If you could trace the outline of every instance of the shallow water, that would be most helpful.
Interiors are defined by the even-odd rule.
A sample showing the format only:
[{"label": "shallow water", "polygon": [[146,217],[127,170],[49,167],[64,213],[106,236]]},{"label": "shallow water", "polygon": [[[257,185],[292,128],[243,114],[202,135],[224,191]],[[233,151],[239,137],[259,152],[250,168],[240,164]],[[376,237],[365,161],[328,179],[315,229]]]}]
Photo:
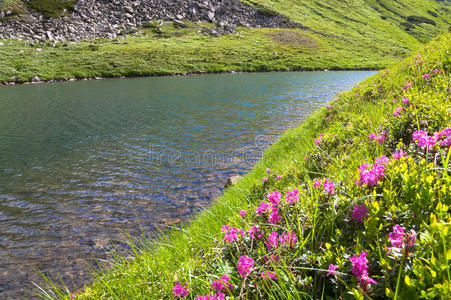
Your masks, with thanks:
[{"label": "shallow water", "polygon": [[331,100],[335,94],[352,86],[373,73],[349,71],[345,72],[308,72],[204,75],[200,76],[146,78],[65,83],[8,87],[0,88],[0,298],[29,296],[32,281],[42,284],[38,269],[55,278],[59,276],[71,287],[79,285],[89,279],[88,267],[94,258],[102,258],[113,239],[124,239],[123,233],[151,235],[154,225],[176,222],[205,207],[220,194],[227,177],[245,173],[256,163],[262,152],[288,128],[296,126],[314,111]]}]

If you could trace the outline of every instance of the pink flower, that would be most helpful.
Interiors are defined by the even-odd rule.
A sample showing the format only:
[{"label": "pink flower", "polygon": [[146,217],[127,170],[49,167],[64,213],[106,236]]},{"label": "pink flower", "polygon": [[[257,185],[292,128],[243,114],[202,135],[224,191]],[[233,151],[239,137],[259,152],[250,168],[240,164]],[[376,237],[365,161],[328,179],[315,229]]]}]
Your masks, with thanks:
[{"label": "pink flower", "polygon": [[294,248],[296,244],[297,240],[297,238],[294,232],[289,232],[291,233],[285,232],[280,235],[279,237],[279,241],[283,247],[286,243],[289,247],[290,248]]},{"label": "pink flower", "polygon": [[322,181],[318,179],[316,179],[313,184],[313,185],[315,188],[319,188],[322,184]]},{"label": "pink flower", "polygon": [[402,98],[402,103],[404,104],[408,104],[409,103],[409,99],[407,98]]},{"label": "pink flower", "polygon": [[172,291],[173,291],[174,295],[179,298],[188,296],[189,294],[189,290],[187,285],[185,282],[185,286],[183,286],[179,283],[181,282],[177,282],[174,287]]},{"label": "pink flower", "polygon": [[430,74],[428,73],[424,73],[426,74],[422,75],[422,79],[427,80],[431,79],[430,78]]},{"label": "pink flower", "polygon": [[260,206],[256,209],[256,214],[259,215],[266,213],[268,213],[268,212],[271,207],[271,205],[265,202],[261,202]]},{"label": "pink flower", "polygon": [[397,251],[396,247],[398,250],[406,248],[407,250],[414,245],[416,241],[416,237],[417,233],[412,229],[407,233],[405,232],[405,228],[399,225],[395,225],[392,232],[390,233],[388,238],[393,248],[389,248],[389,252],[393,250]]},{"label": "pink flower", "polygon": [[265,183],[269,180],[268,179],[267,177],[263,177],[262,180],[263,183]]},{"label": "pink flower", "polygon": [[398,116],[399,115],[403,112],[404,112],[404,108],[400,107],[398,107],[393,114],[394,116]]},{"label": "pink flower", "polygon": [[271,224],[278,224],[280,221],[282,217],[278,214],[278,209],[275,207],[273,207],[272,212],[269,217],[268,222]]},{"label": "pink flower", "polygon": [[282,178],[283,177],[279,175],[275,178],[277,178],[277,180],[281,180]]},{"label": "pink flower", "polygon": [[355,205],[354,206],[351,217],[354,220],[361,223],[364,223],[364,219],[368,214],[368,210],[364,204],[359,205],[361,206]]},{"label": "pink flower", "polygon": [[324,183],[323,184],[324,188],[329,195],[334,194],[334,192],[335,184],[332,182],[328,180],[330,179],[325,179]]},{"label": "pink flower", "polygon": [[223,233],[227,233],[229,231],[230,227],[231,226],[226,224],[221,227],[221,232]]},{"label": "pink flower", "polygon": [[253,225],[248,231],[249,236],[253,239],[261,239],[263,237],[264,233],[263,231],[259,229],[258,225]]},{"label": "pink flower", "polygon": [[412,86],[412,83],[409,81],[408,80],[405,84],[405,86],[401,89],[406,90]]},{"label": "pink flower", "polygon": [[363,252],[358,256],[356,255],[350,258],[351,264],[352,262],[352,267],[351,271],[359,281],[361,286],[365,286],[371,283],[376,285],[376,281],[369,277],[368,274],[368,262],[367,258],[368,252],[367,251]]},{"label": "pink flower", "polygon": [[321,143],[321,139],[319,138],[317,139],[315,139],[314,144],[316,145],[320,145]]},{"label": "pink flower", "polygon": [[437,69],[435,69],[431,71],[435,74],[439,72],[439,70]]},{"label": "pink flower", "polygon": [[238,240],[238,235],[244,235],[244,231],[242,230],[240,230],[234,227],[229,227],[231,228],[226,231],[222,233],[225,233],[224,239],[226,243],[230,243],[234,242]]},{"label": "pink flower", "polygon": [[430,137],[427,132],[418,130],[412,134],[412,138],[416,143],[419,147],[426,148],[432,148],[434,147],[436,143],[436,139],[434,137]]},{"label": "pink flower", "polygon": [[355,97],[359,97],[359,93],[355,93]]},{"label": "pink flower", "polygon": [[327,273],[326,277],[329,277],[331,275],[337,276],[337,273],[335,272],[338,268],[338,266],[333,264],[330,264],[328,270],[329,271],[331,271]]},{"label": "pink flower", "polygon": [[282,194],[278,191],[273,191],[275,192],[269,193],[267,195],[268,199],[273,207],[276,206],[278,206],[281,200],[281,198]]},{"label": "pink flower", "polygon": [[332,107],[331,105],[330,105],[328,105],[326,106],[329,111]]},{"label": "pink flower", "polygon": [[286,202],[289,203],[293,204],[294,202],[298,201],[299,197],[299,190],[297,189],[295,189],[291,191],[289,190],[287,190],[286,195]]},{"label": "pink flower", "polygon": [[440,141],[440,145],[446,147],[450,147],[451,143],[451,127],[450,127],[445,128],[445,129],[434,134],[434,139],[436,142],[436,143]]},{"label": "pink flower", "polygon": [[272,279],[270,280],[275,280],[279,279],[277,277],[274,273],[267,271],[265,272],[261,272],[261,277],[265,280]]},{"label": "pink flower", "polygon": [[241,216],[239,217],[245,218],[245,217],[247,213],[247,211],[245,210],[240,210],[239,215]]},{"label": "pink flower", "polygon": [[253,259],[245,255],[244,255],[240,257],[237,263],[237,269],[240,276],[244,278],[251,272],[253,267],[254,267],[254,263]]},{"label": "pink flower", "polygon": [[224,300],[225,298],[225,293],[219,293],[212,295],[198,296],[194,299],[197,300]]},{"label": "pink flower", "polygon": [[363,163],[360,167],[360,179],[355,183],[360,186],[366,185],[370,187],[377,185],[380,180],[385,176],[385,164],[388,163],[388,158],[382,155],[379,159],[375,158],[375,164],[371,165],[367,163]]},{"label": "pink flower", "polygon": [[225,275],[222,275],[220,279],[213,281],[212,286],[213,289],[217,291],[215,292],[221,292],[222,290],[226,290],[231,291],[233,287],[233,285],[228,281],[230,281],[230,277],[228,275],[224,274]]},{"label": "pink flower", "polygon": [[270,173],[271,172],[270,168],[267,168],[266,171],[266,173]]},{"label": "pink flower", "polygon": [[369,139],[370,141],[373,140],[379,144],[382,144],[385,138],[385,136],[380,134],[371,133],[369,136]]},{"label": "pink flower", "polygon": [[402,149],[399,149],[397,152],[393,153],[392,157],[397,160],[400,160],[404,155],[404,153]]},{"label": "pink flower", "polygon": [[269,251],[272,248],[277,248],[278,246],[278,236],[277,232],[272,232],[268,237],[267,241],[265,243]]}]

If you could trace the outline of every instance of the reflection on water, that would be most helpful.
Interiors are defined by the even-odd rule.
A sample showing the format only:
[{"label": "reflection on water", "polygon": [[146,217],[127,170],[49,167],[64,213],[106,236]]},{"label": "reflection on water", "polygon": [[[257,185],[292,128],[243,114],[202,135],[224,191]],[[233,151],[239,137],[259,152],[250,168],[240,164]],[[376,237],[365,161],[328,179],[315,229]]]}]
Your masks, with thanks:
[{"label": "reflection on water", "polygon": [[219,195],[227,177],[244,173],[251,168],[266,147],[288,128],[295,126],[316,109],[329,101],[335,93],[348,88],[373,72],[299,72],[128,79],[0,88],[0,298],[27,296],[31,281],[42,282],[35,269],[41,270],[54,277],[61,276],[70,287],[89,279],[86,266],[89,259],[102,257],[109,240],[123,238],[122,232],[151,234],[154,225],[184,218],[208,204]]}]

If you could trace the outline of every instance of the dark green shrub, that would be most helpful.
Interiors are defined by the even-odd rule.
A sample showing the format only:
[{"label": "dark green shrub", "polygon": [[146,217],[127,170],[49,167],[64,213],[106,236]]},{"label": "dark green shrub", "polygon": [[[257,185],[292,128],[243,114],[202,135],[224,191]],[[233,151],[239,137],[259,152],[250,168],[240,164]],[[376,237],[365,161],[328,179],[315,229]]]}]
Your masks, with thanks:
[{"label": "dark green shrub", "polygon": [[408,18],[407,16],[407,21],[411,23],[418,24],[425,23],[430,24],[436,26],[436,22],[428,18],[420,16],[409,16]]},{"label": "dark green shrub", "polygon": [[41,13],[45,18],[54,18],[59,17],[63,14],[72,12],[74,8],[78,1],[79,0],[27,0],[26,3],[30,10],[36,11]]},{"label": "dark green shrub", "polygon": [[22,14],[25,12],[21,1],[13,0],[0,0],[0,11],[4,11],[4,12],[8,11],[10,12],[8,16],[14,16]]},{"label": "dark green shrub", "polygon": [[399,24],[405,27],[410,29],[414,29],[415,27],[416,26],[408,22],[403,22]]},{"label": "dark green shrub", "polygon": [[435,17],[438,17],[438,14],[436,12],[429,10],[426,11],[431,15]]},{"label": "dark green shrub", "polygon": [[260,13],[261,15],[270,16],[268,17],[273,17],[278,15],[278,13],[272,9],[267,7],[261,7],[257,8],[258,13]]}]

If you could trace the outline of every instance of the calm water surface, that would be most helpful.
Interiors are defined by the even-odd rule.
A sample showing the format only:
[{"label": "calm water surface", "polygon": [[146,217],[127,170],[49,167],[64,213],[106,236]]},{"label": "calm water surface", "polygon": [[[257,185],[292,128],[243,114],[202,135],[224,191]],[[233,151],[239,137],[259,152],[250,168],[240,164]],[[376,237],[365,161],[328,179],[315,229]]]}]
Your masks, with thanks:
[{"label": "calm water surface", "polygon": [[296,126],[314,111],[329,102],[335,94],[352,86],[374,72],[295,72],[291,73],[274,73],[148,78],[81,82],[9,87],[0,88],[0,298],[16,298],[28,296],[32,281],[42,283],[36,270],[41,270],[55,278],[59,276],[71,287],[90,279],[87,268],[94,258],[102,258],[114,239],[123,239],[123,232],[139,235],[142,231],[150,236],[154,226],[176,222],[205,207],[220,193],[228,176],[246,173],[255,163],[264,149],[288,128]]}]

